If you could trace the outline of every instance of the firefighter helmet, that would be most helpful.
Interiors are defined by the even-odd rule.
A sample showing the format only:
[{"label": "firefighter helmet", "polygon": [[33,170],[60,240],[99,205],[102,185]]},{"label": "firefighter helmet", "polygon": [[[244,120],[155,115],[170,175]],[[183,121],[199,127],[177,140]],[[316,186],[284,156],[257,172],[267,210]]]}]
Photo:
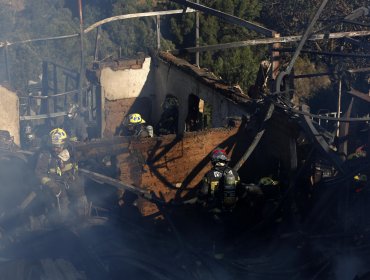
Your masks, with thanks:
[{"label": "firefighter helmet", "polygon": [[27,124],[24,129],[24,133],[27,134],[32,134],[32,128],[30,124]]},{"label": "firefighter helmet", "polygon": [[225,150],[224,150],[220,148],[216,148],[216,149],[212,151],[211,156],[211,160],[212,164],[222,163],[226,164],[229,160],[226,154]]},{"label": "firefighter helmet", "polygon": [[128,116],[129,122],[129,124],[138,124],[145,123],[145,121],[141,116],[139,113],[133,113]]},{"label": "firefighter helmet", "polygon": [[64,130],[60,128],[55,128],[57,129],[53,129],[49,134],[51,143],[53,146],[63,146],[65,143],[67,139],[67,134]]}]

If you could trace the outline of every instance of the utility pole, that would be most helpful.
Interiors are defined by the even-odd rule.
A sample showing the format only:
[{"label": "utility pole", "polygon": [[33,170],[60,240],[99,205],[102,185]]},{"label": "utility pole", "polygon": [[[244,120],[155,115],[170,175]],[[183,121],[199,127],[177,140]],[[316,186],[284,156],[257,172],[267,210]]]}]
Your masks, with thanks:
[{"label": "utility pole", "polygon": [[[199,11],[197,11],[196,14],[196,43],[196,47],[199,47],[199,26],[200,22],[199,17]],[[196,64],[199,68],[200,61],[199,56],[199,50],[198,52],[197,50],[195,60],[196,60]],[[199,0],[197,0],[196,3],[199,4]]]},{"label": "utility pole", "polygon": [[79,87],[78,102],[79,106],[82,106],[82,95],[83,85],[84,65],[84,44],[83,42],[84,38],[83,34],[84,34],[83,22],[82,7],[82,0],[77,0],[78,2],[79,13],[80,23],[80,40],[81,60],[80,70],[79,83]]},{"label": "utility pole", "polygon": [[94,61],[97,61],[98,59],[99,43],[100,35],[100,31],[101,27],[99,27],[101,26],[97,27],[97,29],[95,41],[95,46],[94,57]]},{"label": "utility pole", "polygon": [[161,47],[161,40],[160,42],[161,38],[160,40],[161,35],[160,26],[160,15],[157,15],[156,18],[156,27],[157,43],[157,51],[159,51]]}]

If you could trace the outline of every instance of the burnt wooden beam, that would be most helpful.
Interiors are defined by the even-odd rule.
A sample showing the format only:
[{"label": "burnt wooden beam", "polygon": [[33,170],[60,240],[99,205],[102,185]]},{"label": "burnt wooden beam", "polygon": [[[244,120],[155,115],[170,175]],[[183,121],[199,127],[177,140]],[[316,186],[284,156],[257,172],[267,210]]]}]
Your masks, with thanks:
[{"label": "burnt wooden beam", "polygon": [[345,37],[343,40],[348,43],[358,46],[368,51],[370,51],[370,43],[362,42],[353,38]]},{"label": "burnt wooden beam", "polygon": [[88,160],[89,158],[93,158],[102,157],[108,155],[115,155],[123,153],[128,151],[128,148],[131,140],[127,137],[116,136],[118,137],[97,139],[90,141],[86,143],[84,142],[76,142],[72,143],[77,156],[78,160]]},{"label": "burnt wooden beam", "polygon": [[359,91],[351,87],[351,90],[347,92],[351,95],[361,99],[362,100],[370,103],[370,96],[367,94]]},{"label": "burnt wooden beam", "polygon": [[112,178],[99,173],[94,172],[84,169],[80,168],[78,172],[90,179],[102,184],[103,183],[110,185],[122,191],[128,191],[140,196],[146,199],[152,199],[152,196],[150,192],[138,187],[125,183],[124,182],[117,179]]},{"label": "burnt wooden beam", "polygon": [[244,164],[253,152],[257,146],[265,132],[265,127],[266,123],[271,117],[274,111],[275,107],[273,103],[271,103],[268,108],[266,112],[266,114],[260,126],[259,130],[253,140],[251,144],[246,151],[233,168],[237,172]]},{"label": "burnt wooden beam", "polygon": [[93,24],[85,29],[84,32],[85,34],[90,32],[96,28],[105,24],[111,22],[119,20],[123,20],[137,18],[146,17],[159,16],[170,15],[186,13],[191,13],[196,12],[192,9],[188,9],[186,8],[183,10],[179,10],[159,11],[151,12],[139,13],[120,15],[104,19]]},{"label": "burnt wooden beam", "polygon": [[[348,154],[348,141],[349,129],[350,123],[348,122],[344,122],[346,123],[340,123],[339,128],[339,139],[338,150],[342,158],[345,159]],[[344,115],[345,118],[350,118],[354,102],[354,98],[352,97],[350,102]],[[340,140],[343,139],[342,141]]]},{"label": "burnt wooden beam", "polygon": [[345,17],[344,20],[354,20],[363,16],[369,16],[370,12],[370,7],[366,7],[364,6],[355,10],[350,14]]},{"label": "burnt wooden beam", "polygon": [[[322,134],[318,132],[314,125],[310,116],[308,115],[300,115],[302,127],[309,136],[314,145],[322,154],[326,155],[327,159],[331,162],[340,173],[346,174],[346,170],[344,166],[343,167],[343,162],[341,158],[332,150]],[[303,112],[309,113],[309,107],[303,104],[302,109]]]},{"label": "burnt wooden beam", "polygon": [[85,50],[84,41],[83,15],[82,6],[82,0],[78,0],[79,19],[80,21],[80,31],[79,35],[80,39],[80,72],[78,86],[79,84],[78,104],[81,108],[82,107],[83,97],[83,85],[85,72],[84,57]]},{"label": "burnt wooden beam", "polygon": [[[328,56],[341,57],[345,57],[362,58],[366,58],[370,57],[370,54],[362,54],[352,53],[334,52],[325,52],[321,51],[305,50],[301,50],[301,53],[313,54],[320,55]],[[294,52],[295,50],[295,48],[279,48],[277,49],[272,49],[274,50],[282,52]]]},{"label": "burnt wooden beam", "polygon": [[279,73],[276,79],[275,88],[275,89],[277,93],[281,92],[281,85],[285,76],[286,76],[290,75],[296,60],[300,54],[304,45],[309,38],[312,34],[312,32],[313,28],[328,2],[328,0],[323,0],[321,4],[310,23],[306,29],[296,49],[295,50],[293,55],[287,67]]},{"label": "burnt wooden beam", "polygon": [[333,72],[324,72],[322,73],[316,73],[306,74],[294,75],[293,77],[294,79],[309,78],[316,77],[329,76],[337,73]]},{"label": "burnt wooden beam", "polygon": [[37,120],[53,118],[59,117],[67,115],[67,112],[58,112],[54,113],[43,114],[35,115],[28,115],[20,116],[19,119],[20,121]]},{"label": "burnt wooden beam", "polygon": [[347,72],[352,73],[370,73],[370,68],[359,68],[357,69],[351,69],[347,70]]},{"label": "burnt wooden beam", "polygon": [[[192,47],[174,50],[169,52],[175,55],[186,53],[190,53],[210,51],[214,51],[226,49],[236,48],[250,46],[262,45],[266,45],[278,43],[285,43],[296,42],[302,39],[302,35],[297,35],[295,36],[291,36],[268,38],[261,38],[248,40],[229,43],[218,44],[196,47]],[[348,37],[362,37],[370,35],[370,31],[351,31],[349,32],[339,32],[327,34],[315,34],[309,37],[308,41],[314,41],[328,39],[338,39]]]},{"label": "burnt wooden beam", "polygon": [[276,32],[276,31],[266,28],[258,24],[250,22],[246,20],[240,18],[220,11],[203,5],[186,0],[169,0],[171,1],[181,5],[183,5],[205,13],[210,15],[215,16],[229,23],[244,27],[264,35],[268,37],[273,37]]},{"label": "burnt wooden beam", "polygon": [[370,27],[370,24],[356,21],[352,20],[343,20],[343,22],[350,24],[362,26],[366,27]]}]

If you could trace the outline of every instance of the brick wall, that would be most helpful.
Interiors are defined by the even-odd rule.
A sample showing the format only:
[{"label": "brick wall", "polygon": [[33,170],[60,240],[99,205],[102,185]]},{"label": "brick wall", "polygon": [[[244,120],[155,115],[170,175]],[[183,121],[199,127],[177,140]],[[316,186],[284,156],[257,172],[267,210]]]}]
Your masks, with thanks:
[{"label": "brick wall", "polygon": [[127,115],[134,112],[140,113],[145,120],[150,123],[150,119],[149,118],[151,114],[151,100],[146,97],[141,98],[129,98],[113,101],[105,100],[105,122],[104,137],[109,137],[114,135],[116,131],[117,127],[119,127],[122,122]]},{"label": "brick wall", "polygon": [[[129,152],[122,154],[117,157],[118,163],[120,170],[120,180],[151,190],[159,196],[161,193],[167,201],[176,197],[182,199],[187,192],[187,189],[191,189],[199,183],[204,175],[211,167],[208,156],[212,150],[218,146],[231,149],[235,139],[234,138],[238,130],[236,127],[232,129],[211,129],[204,132],[195,132],[187,133],[182,137],[177,137],[174,135],[163,136],[159,138],[136,140],[132,140],[129,146]],[[139,200],[139,209],[143,215],[152,214],[158,210],[155,205],[143,200]]]}]

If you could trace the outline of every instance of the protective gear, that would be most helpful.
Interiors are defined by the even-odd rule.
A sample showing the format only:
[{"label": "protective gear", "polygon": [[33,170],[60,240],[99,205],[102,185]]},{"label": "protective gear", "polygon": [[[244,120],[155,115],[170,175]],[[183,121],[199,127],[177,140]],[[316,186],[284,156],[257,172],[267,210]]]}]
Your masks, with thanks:
[{"label": "protective gear", "polygon": [[30,124],[27,124],[25,127],[24,132],[26,135],[29,134],[33,133],[32,132],[32,128]]},{"label": "protective gear", "polygon": [[275,186],[279,184],[279,182],[274,180],[270,177],[262,177],[259,181],[259,185],[268,186]]},{"label": "protective gear", "polygon": [[214,166],[219,166],[221,167],[226,165],[229,160],[226,154],[225,150],[224,150],[220,148],[216,148],[216,149],[212,151],[211,156],[211,161]]},{"label": "protective gear", "polygon": [[142,119],[141,115],[137,113],[133,113],[128,116],[129,124],[142,124],[146,122],[144,121],[146,120]]},{"label": "protective gear", "polygon": [[[64,119],[63,127],[68,134],[69,138],[69,141],[73,142],[80,141],[85,141],[88,139],[87,124],[83,116],[78,113],[77,110],[74,114],[71,110],[71,114],[66,116],[68,117]],[[74,107],[74,110],[76,110],[76,107]],[[69,116],[71,115],[72,117]]]},{"label": "protective gear", "polygon": [[359,147],[355,150],[355,152],[348,155],[347,159],[349,160],[361,158],[365,158],[367,155],[366,149],[366,145],[363,145]]},{"label": "protective gear", "polygon": [[207,172],[203,180],[203,184],[200,195],[201,195],[200,200],[201,201],[205,199],[205,205],[207,205],[211,208],[219,208],[225,211],[232,211],[237,201],[237,189],[240,180],[238,173],[226,165],[222,168],[216,165],[211,169],[211,170]]},{"label": "protective gear", "polygon": [[74,119],[77,115],[79,110],[79,106],[76,104],[70,104],[67,112],[67,117],[70,119]]},{"label": "protective gear", "polygon": [[358,174],[354,176],[354,180],[360,182],[367,182],[367,175],[365,174]]},{"label": "protective gear", "polygon": [[233,209],[235,207],[237,199],[236,194],[236,189],[238,180],[235,176],[234,172],[231,171],[233,170],[229,170],[223,177],[223,182],[222,186],[223,188],[223,192],[222,199],[223,197],[222,204],[223,208],[229,210]]},{"label": "protective gear", "polygon": [[151,125],[147,125],[146,128],[146,129],[148,133],[149,137],[153,137],[154,135],[154,130],[152,126]]},{"label": "protective gear", "polygon": [[359,193],[363,191],[368,184],[368,178],[366,174],[359,173],[353,177],[353,183],[354,191],[357,193]]},{"label": "protective gear", "polygon": [[144,119],[142,119],[141,115],[137,113],[135,113],[128,115],[128,116],[121,125],[119,129],[118,130],[118,135],[129,136],[136,136],[140,138],[144,138],[153,137],[154,135],[154,130],[152,126],[144,124],[146,123]]},{"label": "protective gear", "polygon": [[[58,217],[56,217],[56,221],[72,218],[68,216],[71,209],[79,216],[84,215],[84,211],[78,209],[86,209],[86,199],[83,180],[78,173],[78,166],[73,153],[73,149],[69,151],[67,147],[56,153],[54,149],[50,149],[41,150],[37,160],[35,172],[37,177],[42,185],[52,192],[51,205]],[[78,202],[84,200],[83,207],[78,206],[82,203]]]},{"label": "protective gear", "polygon": [[67,134],[64,130],[60,128],[55,128],[57,129],[54,129],[49,133],[50,139],[52,145],[58,147],[62,147],[65,145],[67,138]]},{"label": "protective gear", "polygon": [[36,137],[35,136],[33,133],[28,134],[26,136],[26,140],[29,142],[33,142],[31,141],[35,140]]}]

